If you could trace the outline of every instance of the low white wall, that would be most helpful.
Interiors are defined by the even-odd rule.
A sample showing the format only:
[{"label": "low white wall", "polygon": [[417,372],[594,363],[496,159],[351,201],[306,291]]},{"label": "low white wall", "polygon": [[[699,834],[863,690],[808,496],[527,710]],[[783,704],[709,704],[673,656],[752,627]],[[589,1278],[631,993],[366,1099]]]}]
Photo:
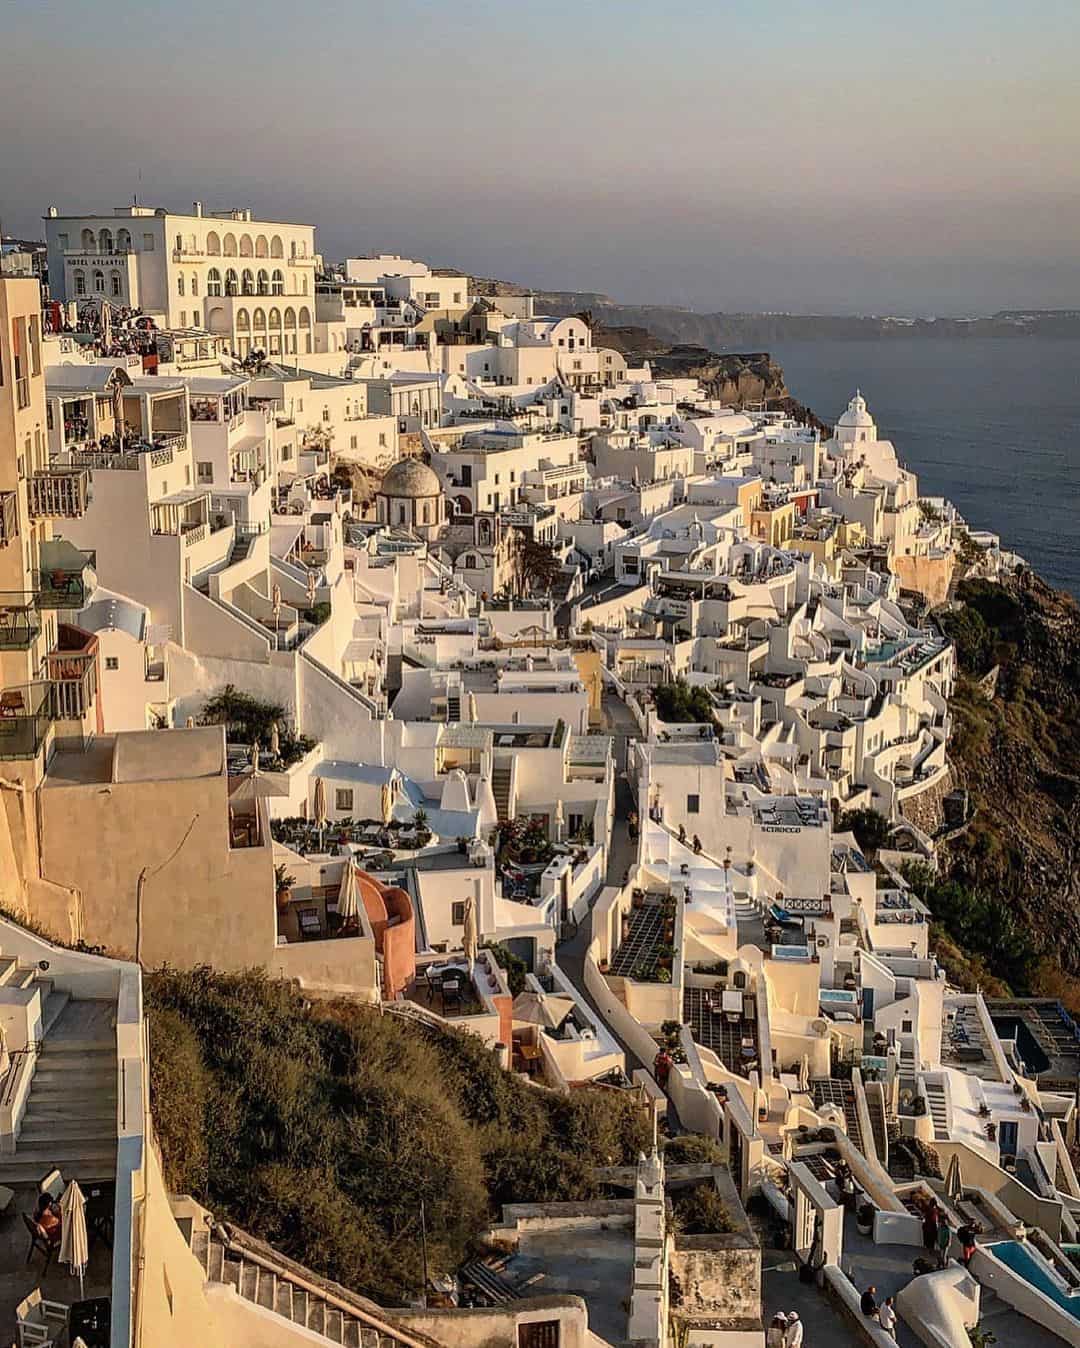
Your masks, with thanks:
[{"label": "low white wall", "polygon": [[876,1209],[874,1214],[873,1237],[874,1244],[911,1246],[922,1248],[923,1240],[921,1219],[908,1212],[901,1213]]},{"label": "low white wall", "polygon": [[[979,1245],[971,1261],[971,1268],[981,1284],[993,1290],[1000,1299],[1023,1315],[1048,1329],[1074,1348],[1080,1348],[1080,1321],[1065,1311],[1021,1275],[1007,1266],[992,1253],[992,1246]],[[1047,1269],[1052,1277],[1056,1276],[1051,1267],[1029,1243],[1027,1247],[1032,1257]]]}]

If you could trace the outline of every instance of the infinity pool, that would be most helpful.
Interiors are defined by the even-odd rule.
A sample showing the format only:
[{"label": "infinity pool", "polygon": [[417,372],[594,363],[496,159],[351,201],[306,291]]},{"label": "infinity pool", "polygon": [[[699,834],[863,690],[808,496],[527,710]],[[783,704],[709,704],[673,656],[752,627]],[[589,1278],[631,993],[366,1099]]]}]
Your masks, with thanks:
[{"label": "infinity pool", "polygon": [[1035,1258],[1025,1244],[1014,1241],[1003,1241],[990,1244],[987,1248],[1003,1263],[1035,1288],[1043,1293],[1073,1318],[1080,1320],[1080,1292],[1070,1294],[1062,1289],[1048,1274],[1041,1262]]}]

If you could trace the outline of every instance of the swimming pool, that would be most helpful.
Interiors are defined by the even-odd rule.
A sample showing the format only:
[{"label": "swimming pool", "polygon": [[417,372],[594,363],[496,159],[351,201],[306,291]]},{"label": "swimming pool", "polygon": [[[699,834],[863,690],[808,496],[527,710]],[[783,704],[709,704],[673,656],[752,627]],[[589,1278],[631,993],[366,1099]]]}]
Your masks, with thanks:
[{"label": "swimming pool", "polygon": [[1080,1292],[1069,1293],[1050,1276],[1042,1261],[1035,1256],[1027,1245],[1016,1241],[994,1242],[987,1247],[1001,1262],[1050,1299],[1059,1307],[1075,1319],[1080,1320]]}]

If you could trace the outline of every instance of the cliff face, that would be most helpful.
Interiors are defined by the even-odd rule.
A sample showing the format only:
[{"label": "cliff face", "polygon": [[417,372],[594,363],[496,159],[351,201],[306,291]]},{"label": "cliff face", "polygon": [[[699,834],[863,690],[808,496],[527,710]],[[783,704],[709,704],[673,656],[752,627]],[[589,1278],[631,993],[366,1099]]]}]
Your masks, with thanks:
[{"label": "cliff face", "polygon": [[1031,990],[1037,990],[1055,964],[1072,976],[1080,973],[1080,610],[1072,599],[1028,572],[1002,586],[984,581],[963,582],[957,591],[961,606],[942,621],[956,642],[962,676],[953,702],[955,732],[949,754],[959,783],[968,788],[976,813],[968,832],[951,844],[943,860],[950,878],[1006,901],[1045,967],[1030,969]]}]

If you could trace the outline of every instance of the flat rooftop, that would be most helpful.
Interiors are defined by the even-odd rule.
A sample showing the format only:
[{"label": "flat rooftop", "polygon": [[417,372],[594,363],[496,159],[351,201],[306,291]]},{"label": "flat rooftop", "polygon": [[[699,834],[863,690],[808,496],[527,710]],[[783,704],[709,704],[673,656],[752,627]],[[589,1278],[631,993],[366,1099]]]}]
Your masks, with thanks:
[{"label": "flat rooftop", "polygon": [[87,749],[79,751],[58,751],[53,758],[44,782],[45,788],[103,784],[126,784],[156,781],[193,780],[221,775],[225,764],[225,744],[222,729],[216,725],[186,729],[155,731],[137,731],[95,738]]},{"label": "flat rooftop", "polygon": [[631,1294],[634,1259],[633,1230],[628,1226],[622,1229],[611,1229],[522,1232],[517,1252],[506,1263],[504,1274],[520,1284],[528,1283],[528,1296],[577,1295],[586,1300],[590,1330],[611,1345],[627,1341],[628,1315],[624,1304]]}]

